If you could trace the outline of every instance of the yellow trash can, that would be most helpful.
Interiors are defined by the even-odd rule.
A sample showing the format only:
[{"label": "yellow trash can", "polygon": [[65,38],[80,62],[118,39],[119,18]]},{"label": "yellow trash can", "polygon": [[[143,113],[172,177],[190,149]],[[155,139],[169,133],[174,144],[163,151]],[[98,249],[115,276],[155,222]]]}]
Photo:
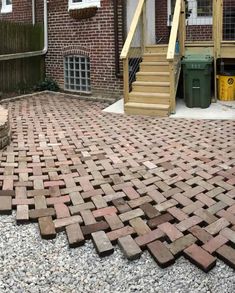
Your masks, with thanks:
[{"label": "yellow trash can", "polygon": [[231,101],[235,100],[235,74],[223,73],[219,75],[219,100],[226,101]]}]

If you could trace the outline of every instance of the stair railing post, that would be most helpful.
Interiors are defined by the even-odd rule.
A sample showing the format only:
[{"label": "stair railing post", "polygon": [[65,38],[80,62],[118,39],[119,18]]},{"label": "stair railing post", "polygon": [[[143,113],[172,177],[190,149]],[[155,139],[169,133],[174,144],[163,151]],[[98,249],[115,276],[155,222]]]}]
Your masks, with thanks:
[{"label": "stair railing post", "polygon": [[146,1],[148,0],[145,0],[143,7],[142,13],[141,24],[141,50],[143,54],[145,47],[146,43],[146,39],[147,29],[146,30],[147,25],[146,8]]},{"label": "stair railing post", "polygon": [[123,60],[123,81],[124,97],[124,104],[128,102],[129,90],[129,59],[128,57]]},{"label": "stair railing post", "polygon": [[170,60],[172,61],[169,61],[169,65],[170,79],[170,111],[172,114],[175,113],[176,104],[175,97],[175,71],[174,60]]},{"label": "stair railing post", "polygon": [[180,16],[179,31],[179,39],[180,51],[180,55],[183,56],[185,55],[185,50],[186,32],[186,24],[185,7],[185,0],[181,0],[181,12]]}]

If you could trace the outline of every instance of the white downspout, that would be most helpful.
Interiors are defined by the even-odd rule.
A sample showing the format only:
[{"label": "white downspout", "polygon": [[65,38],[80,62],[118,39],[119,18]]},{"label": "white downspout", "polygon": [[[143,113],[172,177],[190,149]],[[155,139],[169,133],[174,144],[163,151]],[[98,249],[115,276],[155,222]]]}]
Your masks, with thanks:
[{"label": "white downspout", "polygon": [[[44,0],[44,47],[42,50],[38,51],[27,52],[21,53],[10,54],[0,55],[0,61],[7,60],[17,59],[22,58],[30,57],[44,55],[47,53],[48,49],[48,27],[47,4],[47,0]],[[32,0],[32,5],[33,3],[36,0]]]},{"label": "white downspout", "polygon": [[36,21],[35,20],[35,0],[32,0],[32,23],[34,26]]}]

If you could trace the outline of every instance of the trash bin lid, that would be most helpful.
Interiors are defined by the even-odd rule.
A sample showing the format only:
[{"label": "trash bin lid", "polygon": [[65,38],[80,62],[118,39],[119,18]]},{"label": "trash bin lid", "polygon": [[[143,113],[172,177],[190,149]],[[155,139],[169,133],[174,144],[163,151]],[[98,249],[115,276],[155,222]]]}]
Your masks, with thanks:
[{"label": "trash bin lid", "polygon": [[198,62],[203,63],[207,63],[211,64],[213,60],[213,57],[209,55],[207,55],[201,54],[203,55],[195,54],[189,54],[185,56],[182,62],[183,64],[195,62],[197,63]]}]

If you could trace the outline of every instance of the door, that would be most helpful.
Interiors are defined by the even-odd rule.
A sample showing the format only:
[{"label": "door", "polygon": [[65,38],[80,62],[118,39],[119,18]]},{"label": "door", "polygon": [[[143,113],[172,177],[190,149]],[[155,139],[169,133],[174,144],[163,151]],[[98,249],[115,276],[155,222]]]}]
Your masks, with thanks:
[{"label": "door", "polygon": [[[146,23],[147,21],[146,28],[146,41],[147,45],[155,44],[156,39],[155,30],[155,0],[146,0]],[[127,33],[129,32],[130,26],[133,19],[134,14],[136,10],[139,0],[127,0],[126,10],[127,8],[126,14],[127,18],[126,22],[127,26]],[[140,46],[141,32],[140,26],[137,26],[137,31],[135,35],[134,42],[133,46],[138,47]]]}]

